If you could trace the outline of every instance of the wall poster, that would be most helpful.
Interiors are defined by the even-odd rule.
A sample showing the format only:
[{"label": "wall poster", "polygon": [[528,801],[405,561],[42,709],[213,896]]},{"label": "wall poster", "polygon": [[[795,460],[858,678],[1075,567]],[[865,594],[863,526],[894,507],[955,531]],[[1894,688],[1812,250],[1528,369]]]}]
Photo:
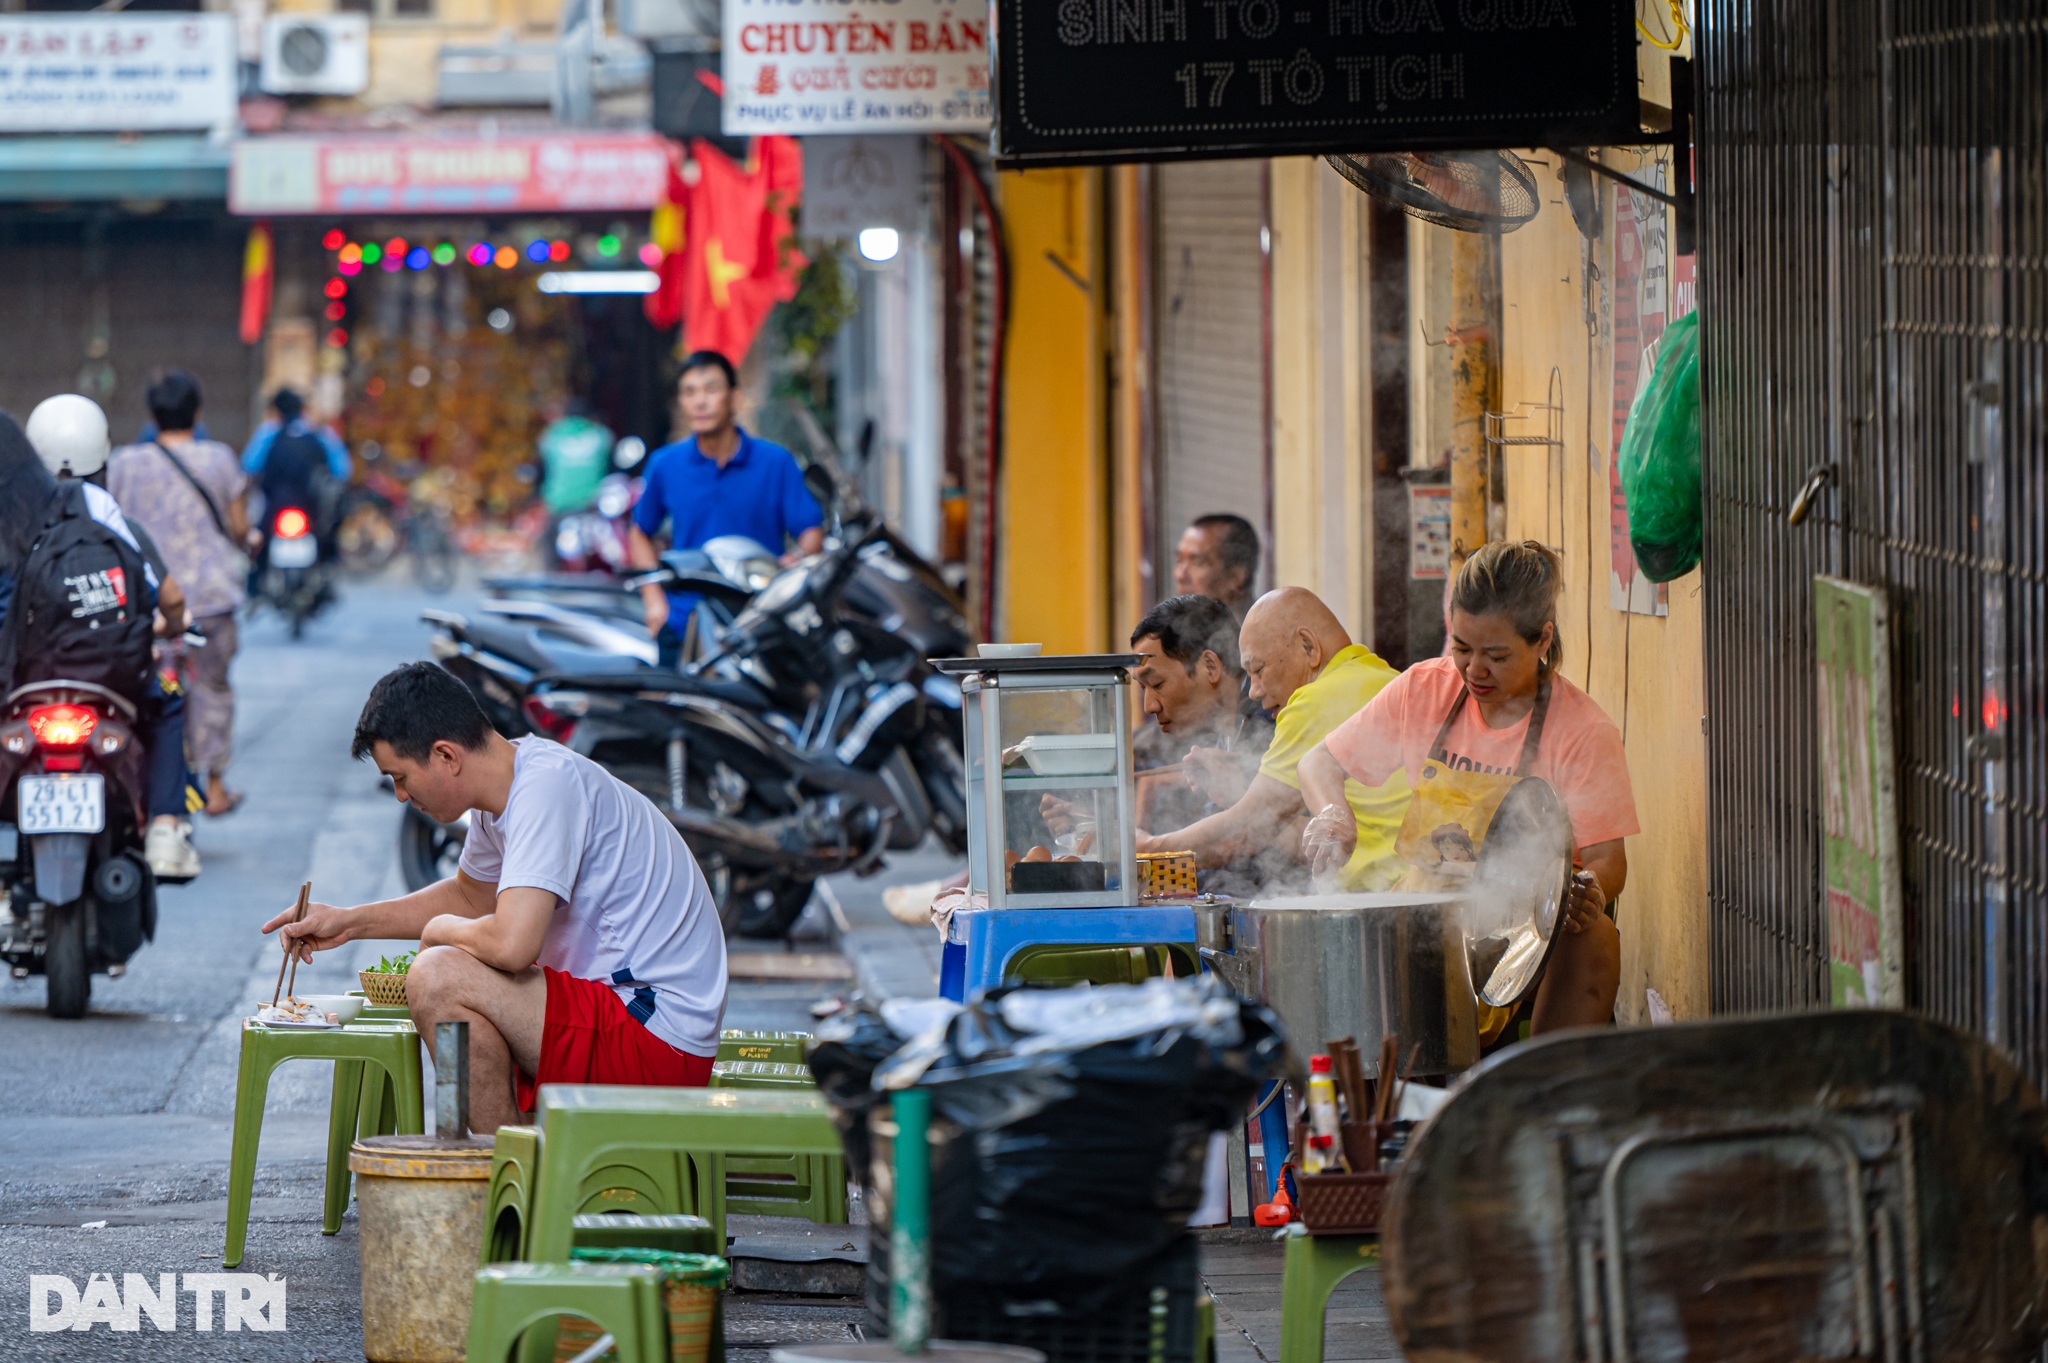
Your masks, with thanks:
[{"label": "wall poster", "polygon": [[[1612,230],[1613,249],[1608,277],[1611,282],[1613,362],[1611,439],[1607,460],[1610,512],[1610,605],[1617,610],[1660,616],[1669,614],[1669,588],[1640,574],[1630,542],[1628,515],[1619,472],[1619,457],[1631,407],[1654,368],[1658,344],[1668,323],[1693,310],[1695,303],[1694,257],[1670,255],[1667,208],[1661,202],[1617,185]],[[1661,189],[1665,176],[1661,163],[1644,173],[1648,182]]]},{"label": "wall poster", "polygon": [[1899,863],[1887,601],[1882,589],[1819,575],[1814,580],[1815,637],[1818,686],[1819,772],[1823,790],[1825,898],[1831,1003],[1836,1007],[1903,1007],[1902,878]]}]

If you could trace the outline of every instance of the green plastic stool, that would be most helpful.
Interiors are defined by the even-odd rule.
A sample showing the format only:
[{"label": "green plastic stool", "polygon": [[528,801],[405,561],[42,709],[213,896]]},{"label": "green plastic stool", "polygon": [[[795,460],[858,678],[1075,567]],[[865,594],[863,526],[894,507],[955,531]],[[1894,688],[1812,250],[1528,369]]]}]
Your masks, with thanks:
[{"label": "green plastic stool", "polygon": [[1380,1266],[1380,1243],[1378,1235],[1324,1235],[1291,1234],[1286,1241],[1282,1286],[1281,1335],[1278,1363],[1321,1363],[1324,1355],[1324,1317],[1330,1295],[1343,1280],[1362,1269]]},{"label": "green plastic stool", "polygon": [[[546,1085],[540,1096],[541,1144],[525,1253],[531,1261],[564,1262],[572,1248],[574,1217],[592,1211],[692,1213],[709,1219],[718,1243],[724,1243],[726,1209],[720,1156],[840,1155],[840,1139],[821,1096],[812,1092],[576,1085]],[[633,1205],[632,1192],[645,1187],[667,1205]],[[584,1204],[588,1191],[623,1187],[624,1194]]]},{"label": "green plastic stool", "polygon": [[670,1345],[659,1270],[647,1265],[567,1263],[561,1264],[513,1263],[480,1268],[475,1279],[466,1352],[468,1363],[505,1363],[519,1338],[532,1326],[569,1313],[588,1319],[612,1335],[620,1363],[669,1363]]},{"label": "green plastic stool", "polygon": [[539,1133],[536,1127],[507,1125],[496,1130],[480,1261],[482,1265],[517,1261],[522,1258],[534,1178],[538,1171]]},{"label": "green plastic stool", "polygon": [[1213,1297],[1205,1293],[1196,1299],[1196,1329],[1193,1354],[1193,1363],[1215,1363],[1215,1303]]},{"label": "green plastic stool", "polygon": [[[390,1083],[395,1133],[423,1134],[420,1042],[411,1022],[355,1023],[343,1028],[320,1031],[276,1030],[245,1019],[242,1030],[235,1112],[233,1123],[224,1268],[236,1268],[243,1258],[261,1127],[270,1074],[281,1064],[301,1058],[375,1064]],[[359,1102],[330,1110],[328,1178],[322,1233],[338,1231],[334,1171],[337,1145],[342,1165],[341,1205],[346,1207],[346,1148],[362,1118]],[[381,1099],[385,1091],[382,1083],[374,1085]]]},{"label": "green plastic stool", "polygon": [[335,1060],[333,1067],[323,1220],[323,1234],[336,1234],[350,1199],[353,1178],[348,1166],[348,1153],[353,1140],[396,1134],[397,1113],[394,1084],[388,1074],[380,1070],[371,1083],[364,1083],[365,1062],[358,1060]]},{"label": "green plastic stool", "polygon": [[1170,960],[1176,976],[1189,977],[1199,973],[1199,964],[1182,949],[1170,944],[1134,946],[1079,946],[1047,944],[1020,949],[1005,966],[1005,982],[1045,985],[1068,985],[1082,983],[1101,985],[1142,983],[1148,979],[1166,977]]},{"label": "green plastic stool", "polygon": [[[844,1156],[733,1156],[723,1159],[727,1213],[754,1215],[799,1216],[819,1224],[842,1224],[848,1220]],[[816,1085],[807,1065],[753,1061],[721,1061],[714,1064],[711,1088],[816,1090]]]},{"label": "green plastic stool", "polygon": [[729,1029],[722,1031],[716,1061],[747,1061],[802,1064],[805,1060],[805,1051],[812,1038],[809,1032]]}]

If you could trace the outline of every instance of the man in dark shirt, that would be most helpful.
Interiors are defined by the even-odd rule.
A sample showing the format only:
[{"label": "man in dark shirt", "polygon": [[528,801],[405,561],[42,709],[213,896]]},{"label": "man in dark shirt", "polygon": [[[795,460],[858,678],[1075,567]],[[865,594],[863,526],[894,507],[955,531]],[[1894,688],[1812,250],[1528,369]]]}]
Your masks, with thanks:
[{"label": "man in dark shirt", "polygon": [[1180,828],[1234,802],[1272,734],[1271,721],[1260,708],[1243,700],[1236,620],[1226,603],[1211,597],[1191,594],[1171,597],[1155,606],[1132,631],[1129,643],[1142,660],[1132,671],[1147,721],[1136,739],[1139,779],[1138,826],[1148,828]]}]

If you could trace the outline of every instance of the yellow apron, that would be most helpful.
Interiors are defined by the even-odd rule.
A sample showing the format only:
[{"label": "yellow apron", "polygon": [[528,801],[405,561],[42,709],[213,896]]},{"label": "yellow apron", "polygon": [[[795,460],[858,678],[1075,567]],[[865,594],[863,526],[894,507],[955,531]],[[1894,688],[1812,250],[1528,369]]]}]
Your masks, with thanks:
[{"label": "yellow apron", "polygon": [[[1541,683],[1516,771],[1510,774],[1455,769],[1448,764],[1445,742],[1470,693],[1461,688],[1429,749],[1414,785],[1407,814],[1397,836],[1396,850],[1410,865],[1396,889],[1427,893],[1465,890],[1476,868],[1478,852],[1497,809],[1509,790],[1526,776],[1537,755],[1551,691],[1548,677]],[[1514,1011],[1477,1001],[1481,1044],[1488,1044],[1501,1034]]]}]

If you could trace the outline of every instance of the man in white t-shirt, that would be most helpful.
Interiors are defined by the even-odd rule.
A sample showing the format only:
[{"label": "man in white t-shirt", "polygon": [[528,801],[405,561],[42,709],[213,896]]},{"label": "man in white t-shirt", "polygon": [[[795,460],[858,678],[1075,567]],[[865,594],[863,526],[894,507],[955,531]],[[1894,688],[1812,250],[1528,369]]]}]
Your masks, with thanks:
[{"label": "man in white t-shirt", "polygon": [[418,939],[421,948],[408,976],[408,1000],[415,1023],[431,1046],[438,1021],[469,1021],[472,1129],[486,1134],[532,1110],[538,1085],[553,1082],[701,1086],[708,1082],[727,995],[727,962],[721,926],[703,874],[682,839],[650,801],[584,757],[544,738],[507,740],[491,727],[468,690],[440,667],[422,662],[400,667],[375,683],[358,723],[352,752],[373,758],[402,800],[443,823],[473,813],[457,875],[401,898],[349,908],[315,904],[297,925],[288,910],[264,925],[297,946],[303,956],[357,939]]}]

